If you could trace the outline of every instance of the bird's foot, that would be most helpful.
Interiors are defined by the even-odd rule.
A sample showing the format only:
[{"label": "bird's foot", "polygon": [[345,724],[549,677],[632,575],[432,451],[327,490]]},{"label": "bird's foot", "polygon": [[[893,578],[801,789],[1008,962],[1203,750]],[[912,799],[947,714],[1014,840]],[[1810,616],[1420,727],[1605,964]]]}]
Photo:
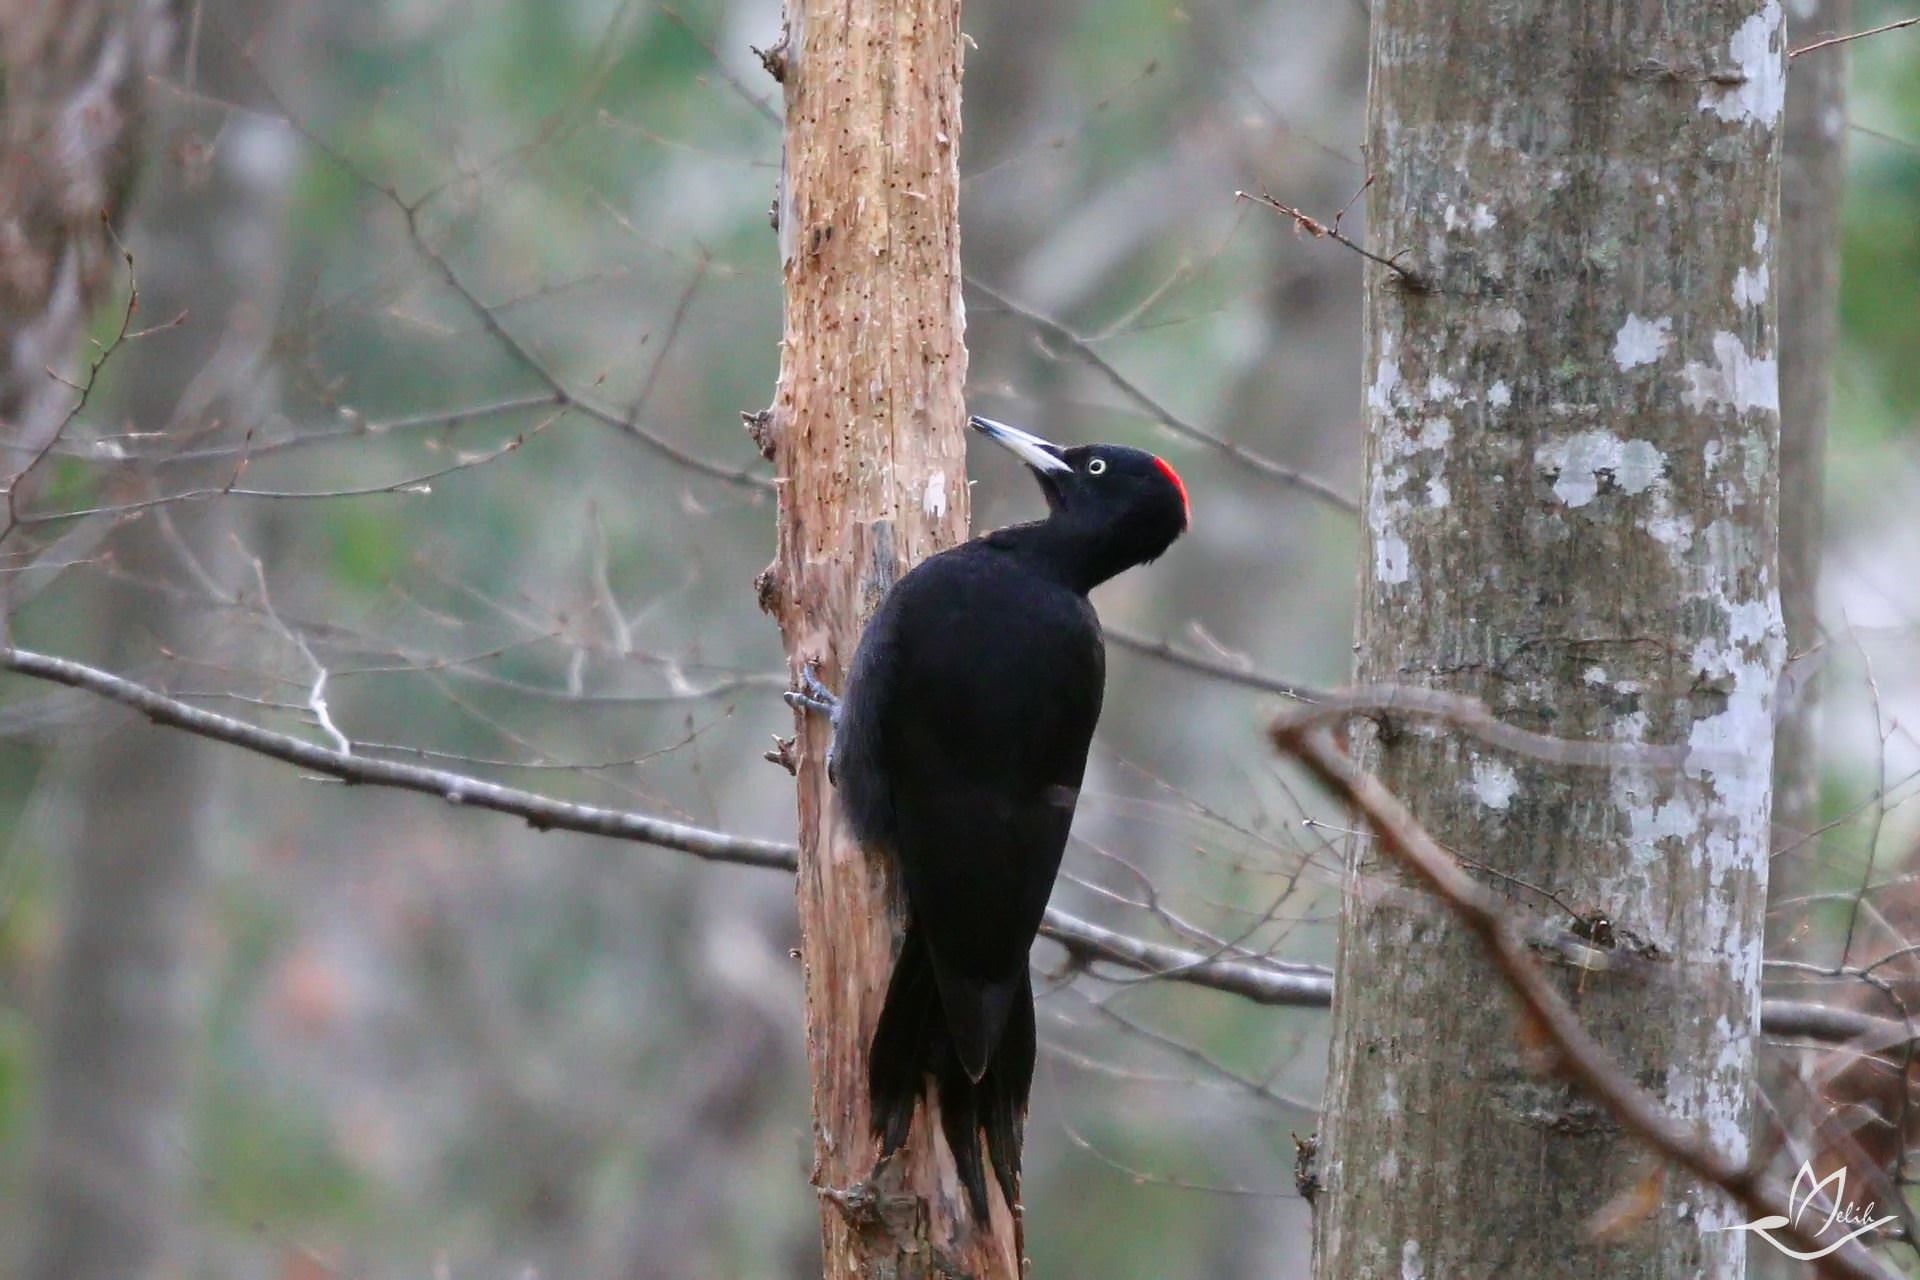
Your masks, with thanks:
[{"label": "bird's foot", "polygon": [[[841,704],[839,698],[826,688],[818,678],[815,665],[809,662],[802,670],[800,678],[802,689],[788,691],[783,695],[786,702],[797,710],[822,716],[836,729]],[[837,786],[835,744],[830,741],[826,755],[826,766],[829,783]]]},{"label": "bird's foot", "polygon": [[788,691],[783,695],[789,705],[797,709],[824,716],[831,720],[836,719],[840,704],[839,698],[824,686],[818,678],[816,665],[809,663],[800,674],[801,689]]},{"label": "bird's foot", "polygon": [[861,1230],[885,1225],[887,1215],[913,1203],[912,1198],[886,1192],[872,1180],[863,1180],[845,1188],[815,1184],[816,1195],[834,1205],[851,1225]]}]

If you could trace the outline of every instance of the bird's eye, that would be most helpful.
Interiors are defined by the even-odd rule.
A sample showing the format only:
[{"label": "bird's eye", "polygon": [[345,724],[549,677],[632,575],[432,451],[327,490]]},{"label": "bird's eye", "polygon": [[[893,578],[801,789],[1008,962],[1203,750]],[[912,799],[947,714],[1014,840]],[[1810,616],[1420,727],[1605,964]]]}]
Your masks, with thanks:
[{"label": "bird's eye", "polygon": [[1090,475],[1099,475],[1104,473],[1107,469],[1108,464],[1105,459],[1095,458],[1088,463],[1087,470]]}]

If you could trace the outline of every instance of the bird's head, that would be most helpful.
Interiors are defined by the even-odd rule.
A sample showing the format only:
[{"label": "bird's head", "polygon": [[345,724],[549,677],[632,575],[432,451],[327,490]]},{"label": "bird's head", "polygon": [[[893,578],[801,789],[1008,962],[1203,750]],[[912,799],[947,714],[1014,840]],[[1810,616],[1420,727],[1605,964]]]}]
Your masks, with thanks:
[{"label": "bird's head", "polygon": [[1146,451],[1108,443],[1063,448],[1018,428],[977,416],[968,419],[971,426],[1018,456],[1032,470],[1051,508],[1049,522],[1103,545],[1107,557],[1118,558],[1111,572],[1156,559],[1190,526],[1190,509],[1185,486],[1170,463]]}]

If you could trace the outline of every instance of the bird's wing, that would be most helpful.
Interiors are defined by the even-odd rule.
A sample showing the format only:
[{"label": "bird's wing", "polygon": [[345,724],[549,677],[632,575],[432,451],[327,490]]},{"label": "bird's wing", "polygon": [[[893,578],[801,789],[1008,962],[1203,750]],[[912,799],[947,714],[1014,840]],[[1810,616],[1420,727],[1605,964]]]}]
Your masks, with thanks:
[{"label": "bird's wing", "polygon": [[1006,977],[1022,972],[1064,850],[1101,701],[1105,664],[1096,620],[1084,599],[1060,589],[1032,589],[1018,594],[1015,608],[993,564],[969,567],[906,598],[878,735],[891,793],[892,840],[916,918],[924,922],[938,962],[983,977]]}]

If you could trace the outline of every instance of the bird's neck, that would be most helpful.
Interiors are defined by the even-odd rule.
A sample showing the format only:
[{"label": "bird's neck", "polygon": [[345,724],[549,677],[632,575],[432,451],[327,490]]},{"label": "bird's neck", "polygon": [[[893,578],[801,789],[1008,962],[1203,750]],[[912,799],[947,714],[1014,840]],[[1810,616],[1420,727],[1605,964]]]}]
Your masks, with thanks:
[{"label": "bird's neck", "polygon": [[988,543],[1021,559],[1036,573],[1083,595],[1137,563],[1109,530],[1087,527],[1056,515],[1044,520],[1006,527],[987,535]]}]

